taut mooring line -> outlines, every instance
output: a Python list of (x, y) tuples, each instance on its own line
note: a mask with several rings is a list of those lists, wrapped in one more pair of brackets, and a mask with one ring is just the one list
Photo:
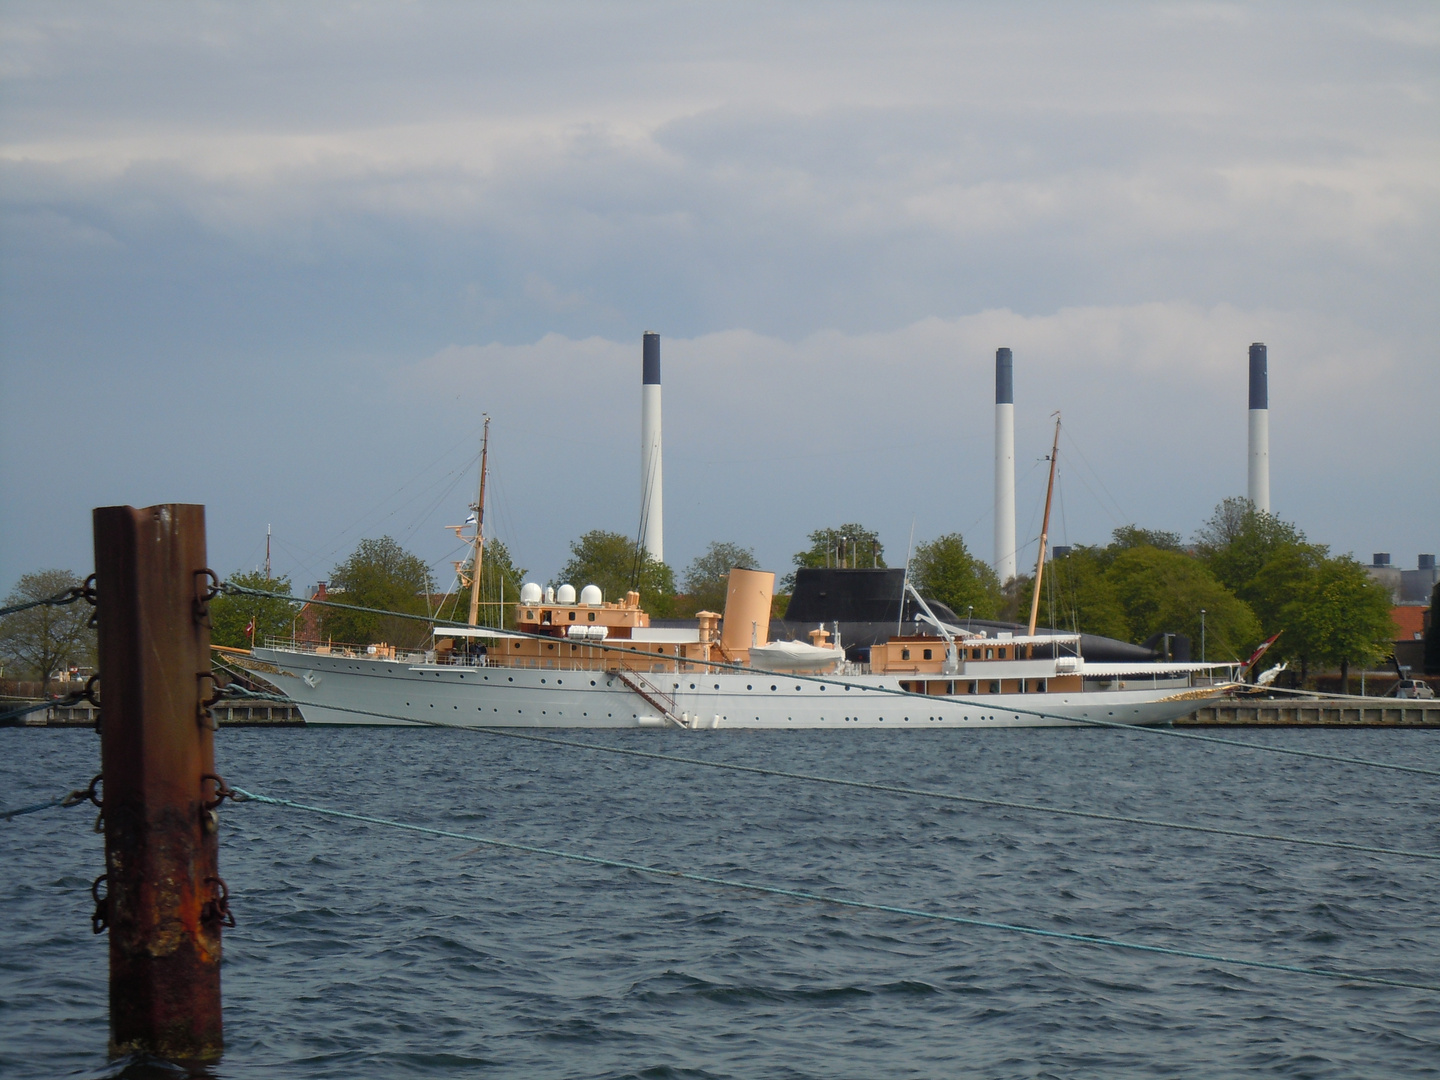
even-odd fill
[[(1174, 730), (1170, 728), (1128, 724), (1082, 717), (1064, 716), (1035, 709), (1010, 705), (1000, 707), (991, 702), (959, 697), (944, 697), (946, 703), (983, 710), (1020, 714), (1082, 726), (1124, 729), (1213, 744), (1440, 778), (1440, 770), (1286, 747), (1282, 747)], [(424, 616), (301, 598), (227, 583), (220, 587), (226, 592), (285, 600), (297, 604), (309, 603), (346, 610), (388, 615), (462, 628), (469, 625)], [(933, 703), (937, 700), (935, 696), (881, 686), (865, 686), (848, 682), (843, 678), (787, 673), (787, 679), (912, 699), (918, 699)], [(709, 667), (745, 673), (771, 675), (775, 673), (721, 661), (710, 660), (703, 662)], [(585, 643), (591, 647), (615, 652), (654, 656), (635, 649), (597, 641)], [(554, 641), (554, 637), (509, 629), (506, 634), (536, 640)]]
[[(854, 780), (689, 757), (536, 735), (510, 729), (455, 724), (442, 721), (406, 718), (399, 715), (336, 705), (326, 709), (400, 721), (415, 726), (434, 727), (586, 750), (759, 775), (977, 805), (1253, 840), (1326, 848), (1361, 853), (1440, 861), (1440, 854), (1315, 838), (1248, 832), (1242, 830), (1064, 808), (872, 782)], [(240, 700), (255, 699), (290, 703), (293, 699), (227, 687), (228, 695)]]
[(1076, 934), (898, 906), (828, 896), (740, 880), (676, 870), (407, 823), (256, 794), (234, 787), (232, 797), (317, 814), (504, 849), (639, 873), (853, 909), (857, 909), (1008, 932), (1099, 947), (1122, 949), (1347, 982), (1357, 982), (1440, 993), (1440, 986), (1328, 969), (1275, 963), (1080, 934)]

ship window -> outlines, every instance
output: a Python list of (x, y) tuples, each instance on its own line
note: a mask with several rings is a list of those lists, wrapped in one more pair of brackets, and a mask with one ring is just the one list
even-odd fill
[(907, 648), (902, 648), (901, 657), (902, 660), (910, 660), (910, 650)]
[(927, 648), (923, 650), (923, 658), (926, 660), (932, 660), (932, 649)]
[(569, 621), (576, 621), (576, 613), (572, 610), (568, 615)]
[(985, 648), (985, 659), (987, 660), (994, 659), (994, 649), (989, 647)]
[(595, 614), (593, 611), (588, 613), (587, 618), (588, 616), (588, 621), (593, 622), (595, 621)]
[(998, 651), (998, 655), (999, 659), (1006, 659), (1006, 649), (1002, 647)]
[(526, 620), (533, 620), (535, 617), (535, 613), (532, 611), (526, 611)]
[(1044, 693), (1047, 692), (1047, 679), (1040, 679), (1032, 680), (1032, 692)]
[(547, 643), (547, 649), (552, 650), (556, 647), (554, 645), (553, 643), (549, 643), (548, 645)]

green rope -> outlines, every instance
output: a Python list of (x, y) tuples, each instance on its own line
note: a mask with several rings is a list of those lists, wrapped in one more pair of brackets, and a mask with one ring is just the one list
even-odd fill
[[(414, 720), (393, 714), (342, 706), (325, 706), (338, 711), (400, 721), (418, 726), (444, 728), (566, 747), (772, 777), (999, 808), (1246, 839), (1334, 849), (1360, 853), (1439, 861), (1440, 854), (1278, 834), (1265, 834), (1210, 826), (1062, 808), (872, 782), (853, 780), (603, 745), (531, 734), (508, 729), (463, 725), (431, 720)], [(293, 700), (279, 695), (263, 694), (231, 687), (225, 693), (238, 698), (268, 700), (293, 704)]]
[(433, 828), (255, 794), (235, 787), (232, 792), (242, 801), (253, 801), (300, 811), (494, 847), (604, 867), (842, 907), (1002, 931), (1099, 947), (1115, 948), (1341, 981), (1360, 982), (1440, 993), (1440, 986), (1328, 969), (1276, 963), (1065, 932), (817, 894), (740, 880), (670, 869), (447, 830)]
[[(1177, 731), (1163, 727), (1153, 727), (1062, 715), (1014, 705), (997, 706), (992, 702), (948, 696), (943, 699), (948, 703), (984, 710), (1005, 712), (1061, 721), (1068, 724), (1125, 729), (1214, 744), (1440, 778), (1440, 770), (1311, 751)], [(934, 703), (935, 696), (881, 686), (862, 686), (835, 678), (786, 672), (785, 679), (840, 687), (906, 698), (918, 698)], [(440, 625), (441, 621), (421, 616), (339, 604), (327, 601), (307, 601), (336, 608), (422, 620)], [(226, 583), (221, 587), (227, 591), (305, 603), (301, 598)], [(706, 662), (709, 667), (751, 674), (774, 676), (775, 672), (762, 671), (739, 664), (711, 660)], [(637, 649), (587, 640), (586, 645), (616, 652), (652, 656)], [(553, 641), (553, 636), (510, 630), (507, 634), (530, 639)], [(445, 626), (464, 627), (469, 625), (456, 622), (444, 622)]]

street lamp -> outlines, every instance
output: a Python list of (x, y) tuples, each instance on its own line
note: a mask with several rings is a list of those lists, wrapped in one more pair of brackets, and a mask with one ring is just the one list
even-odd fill
[(1202, 663), (1206, 662), (1206, 609), (1200, 609), (1202, 636)]

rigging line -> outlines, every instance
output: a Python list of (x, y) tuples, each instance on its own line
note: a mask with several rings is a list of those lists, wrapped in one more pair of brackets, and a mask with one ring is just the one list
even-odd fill
[[(324, 706), (335, 711), (400, 721), (417, 726), (448, 729), (631, 757), (712, 768), (729, 771), (983, 806), (1245, 839), (1334, 849), (1362, 853), (1440, 861), (1440, 854), (1312, 838), (1249, 832), (1224, 828), (1048, 806), (866, 781), (853, 780), (753, 766), (563, 739), (486, 726), (466, 725), (426, 719), (414, 719), (392, 714), (338, 705)], [(289, 699), (274, 695), (262, 695), (266, 698), (294, 704)]]
[(255, 794), (241, 788), (232, 788), (234, 798), (380, 826), (613, 869), (795, 899), (822, 904), (1001, 931), (1104, 948), (1115, 948), (1342, 981), (1353, 981), (1440, 993), (1440, 986), (1405, 981), (1324, 968), (1316, 968), (1224, 956), (1216, 954), (1059, 931), (806, 892), (740, 880), (666, 868), (419, 825)]
[[(1440, 770), (1367, 759), (1176, 731), (1171, 728), (1147, 726), (1056, 714), (1016, 705), (999, 706), (979, 699), (946, 696), (943, 701), (954, 705), (1062, 721), (1067, 724), (1113, 728), (1273, 753), (1403, 772), (1440, 778)], [(418, 615), (295, 597), (226, 583), (223, 590), (236, 594), (262, 596), (376, 614), (429, 621), (438, 625), (444, 621)], [(844, 678), (788, 673), (786, 679), (840, 687), (908, 699), (921, 699), (933, 704), (936, 699), (931, 695), (882, 686), (868, 686), (847, 682)], [(586, 642), (588, 647), (652, 658), (654, 654), (601, 641)], [(776, 673), (711, 659), (707, 662), (710, 667), (742, 673), (772, 675)], [(552, 636), (514, 630), (506, 632), (526, 639), (554, 641)], [(449, 622), (456, 627), (467, 624)]]
[[(364, 523), (373, 515), (381, 515), (381, 518), (392, 516), (400, 507), (386, 515), (380, 513), (388, 502), (409, 488), (412, 484), (430, 473), (434, 466), (450, 457), (454, 451), (454, 447), (442, 450), (437, 457), (404, 481), (390, 493), (376, 503), (364, 510), (334, 535), (338, 542), (329, 551), (317, 554), (317, 558), (330, 559), (349, 541), (343, 539), (355, 531), (359, 531)], [(422, 491), (401, 504), (401, 508), (422, 495)]]
[(1065, 436), (1070, 443), (1072, 448), (1086, 469), (1090, 471), (1101, 488), (1109, 498), (1113, 507), (1119, 514), (1121, 518), (1125, 518), (1125, 513), (1119, 502), (1105, 485), (1103, 479), (1090, 463), (1081, 450), (1072, 433), (1067, 429)]
[(402, 538), (402, 543), (409, 543), (417, 531), (435, 514), (441, 503), (449, 498), (466, 474), (464, 469), (455, 469), (450, 482), (435, 498), (417, 518), (407, 533)]

